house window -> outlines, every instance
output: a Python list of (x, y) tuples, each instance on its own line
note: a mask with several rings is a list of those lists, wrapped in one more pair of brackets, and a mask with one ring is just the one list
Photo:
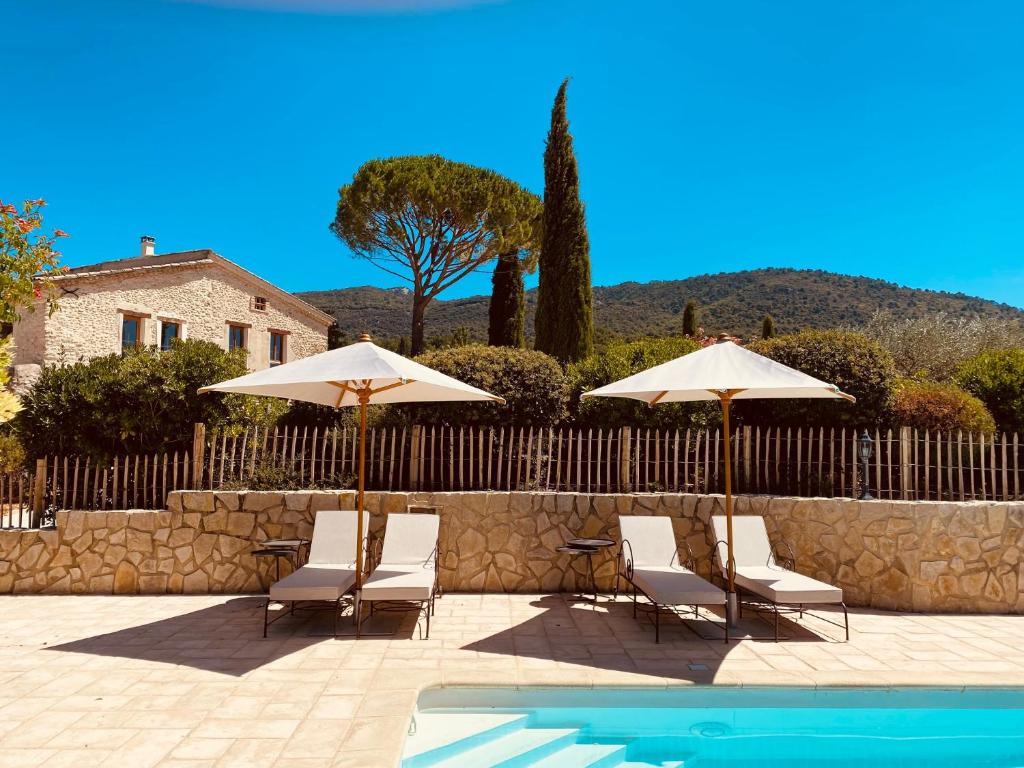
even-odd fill
[(265, 311), (267, 308), (267, 301), (266, 297), (256, 296), (253, 299), (253, 309), (260, 311)]
[(161, 350), (166, 351), (170, 349), (174, 339), (180, 338), (181, 334), (181, 327), (179, 323), (163, 321), (161, 324), (161, 335), (160, 346)]
[(270, 353), (269, 358), (271, 366), (281, 365), (284, 361), (285, 334), (277, 332), (270, 332)]
[(228, 346), (229, 350), (246, 349), (245, 338), (245, 326), (230, 324), (228, 328)]
[(121, 339), (122, 348), (123, 350), (139, 347), (142, 342), (142, 322), (141, 318), (128, 315), (124, 315), (122, 320)]

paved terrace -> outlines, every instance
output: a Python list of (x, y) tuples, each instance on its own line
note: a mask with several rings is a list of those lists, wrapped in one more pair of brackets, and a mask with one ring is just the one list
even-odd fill
[[(335, 639), (312, 636), (325, 627), (323, 617), (301, 622), (284, 619), (261, 639), (261, 598), (212, 596), (25, 596), (0, 599), (0, 762), (5, 766), (152, 766), (184, 768), (275, 765), (284, 768), (347, 766), (378, 768), (396, 765), (418, 690), (432, 685), (687, 685), (692, 683), (819, 685), (1024, 685), (1024, 616), (934, 616), (853, 611), (850, 643), (829, 642), (788, 627), (793, 639), (784, 643), (702, 641), (676, 621), (663, 623), (663, 644), (655, 646), (651, 627), (634, 621), (627, 602), (592, 606), (568, 596), (450, 594), (439, 600), (430, 641), (414, 638), (411, 616), (400, 620), (396, 638)], [(807, 622), (838, 635), (838, 629)]]

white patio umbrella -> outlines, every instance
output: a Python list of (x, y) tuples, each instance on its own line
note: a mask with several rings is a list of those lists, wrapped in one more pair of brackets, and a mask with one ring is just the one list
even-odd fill
[(357, 343), (201, 388), (200, 393), (215, 391), (277, 397), (314, 403), (338, 408), (358, 405), (360, 409), (359, 463), (357, 509), (356, 590), (362, 586), (363, 519), (365, 484), (365, 453), (367, 406), (373, 404), (422, 402), (489, 401), (504, 404), (503, 399), (375, 345), (368, 334), (363, 334)]
[(735, 591), (733, 568), (733, 539), (730, 434), (729, 418), (731, 401), (736, 400), (766, 398), (774, 399), (791, 398), (844, 399), (852, 402), (856, 399), (834, 386), (739, 346), (723, 334), (715, 344), (583, 394), (583, 397), (622, 397), (640, 400), (652, 405), (660, 403), (719, 400), (722, 408), (725, 458), (724, 462), (725, 508), (727, 522), (728, 582), (730, 622), (734, 613)]

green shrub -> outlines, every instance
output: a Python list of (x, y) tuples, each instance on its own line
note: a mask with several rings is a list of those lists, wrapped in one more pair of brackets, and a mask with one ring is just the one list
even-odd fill
[(1014, 432), (1024, 431), (1024, 349), (985, 351), (966, 361), (957, 372), (956, 381), (966, 390), (981, 400), (992, 414), (999, 429)]
[(166, 353), (147, 347), (65, 366), (47, 366), (22, 402), (23, 409), (15, 421), (16, 431), (30, 456), (78, 453), (101, 457), (117, 454), (149, 453), (171, 449), (190, 449), (194, 422), (205, 422), (209, 429), (273, 424), (288, 405), (282, 400), (233, 394), (197, 394), (200, 387), (247, 373), (244, 351), (227, 352), (214, 343), (196, 340), (179, 340)]
[(25, 464), (26, 456), (25, 451), (16, 435), (8, 431), (4, 431), (0, 433), (0, 473), (6, 473), (21, 469)]
[(700, 349), (699, 343), (687, 338), (667, 337), (630, 341), (612, 341), (599, 353), (569, 366), (567, 372), (571, 394), (570, 405), (572, 420), (582, 426), (610, 428), (622, 426), (636, 426), (656, 428), (673, 428), (716, 424), (720, 417), (718, 403), (672, 403), (649, 406), (642, 402), (623, 398), (580, 398), (583, 393)]
[(907, 426), (946, 432), (960, 430), (967, 432), (993, 432), (996, 424), (984, 403), (955, 384), (903, 379), (898, 382), (892, 398), (892, 421), (895, 426)]
[(858, 399), (856, 403), (837, 400), (792, 399), (782, 400), (764, 399), (735, 402), (736, 416), (744, 423), (776, 426), (841, 425), (873, 425), (885, 421), (889, 414), (889, 406), (896, 379), (895, 365), (891, 355), (876, 342), (857, 332), (830, 330), (826, 331), (809, 331), (752, 342), (747, 348), (833, 385)]
[(375, 424), (410, 423), (461, 425), (492, 425), (547, 426), (557, 424), (565, 417), (568, 392), (564, 374), (554, 358), (537, 351), (503, 347), (491, 347), (475, 344), (426, 352), (414, 359), (422, 364), (505, 399), (505, 406), (487, 402), (427, 403), (384, 407), (374, 417)]

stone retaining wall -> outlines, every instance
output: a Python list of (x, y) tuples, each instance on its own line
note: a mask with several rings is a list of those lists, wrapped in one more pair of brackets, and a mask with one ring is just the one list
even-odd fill
[[(799, 571), (843, 587), (848, 604), (900, 610), (1024, 613), (1024, 503), (928, 503), (740, 496), (736, 500), (736, 513), (764, 515), (773, 541), (785, 540), (795, 550)], [(310, 536), (316, 510), (353, 507), (352, 492), (172, 492), (165, 511), (58, 512), (56, 530), (0, 532), (0, 593), (183, 593), (259, 591), (271, 565), (248, 554), (257, 542), (272, 537)], [(554, 551), (567, 538), (579, 535), (618, 538), (618, 515), (649, 514), (671, 516), (678, 542), (686, 542), (706, 570), (711, 548), (709, 517), (722, 511), (723, 497), (680, 494), (590, 495), (584, 494), (471, 492), (426, 494), (367, 493), (367, 507), (374, 511), (370, 533), (381, 535), (386, 513), (404, 511), (408, 502), (442, 507), (441, 579), (447, 591), (552, 591), (576, 589), (583, 579), (584, 562)], [(611, 553), (600, 554), (595, 562), (602, 587), (609, 589), (615, 566)]]

